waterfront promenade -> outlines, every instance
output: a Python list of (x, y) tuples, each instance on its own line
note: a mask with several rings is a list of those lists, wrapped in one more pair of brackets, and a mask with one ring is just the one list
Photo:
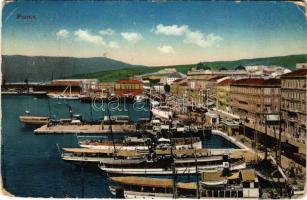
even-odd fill
[[(299, 153), (306, 154), (306, 146), (303, 141), (297, 140), (291, 135), (290, 134), (283, 131), (281, 133), (281, 142), (287, 142), (299, 148)], [(254, 122), (246, 123), (248, 122), (243, 122), (243, 125), (257, 131), (262, 133), (265, 134), (265, 127)], [(240, 116), (235, 115), (231, 113), (226, 112), (221, 110), (216, 110), (214, 111), (222, 117), (234, 119), (240, 119)], [(277, 138), (277, 140), (279, 136), (279, 132), (278, 128), (274, 129), (273, 126), (267, 126), (267, 135), (271, 136), (273, 138)]]

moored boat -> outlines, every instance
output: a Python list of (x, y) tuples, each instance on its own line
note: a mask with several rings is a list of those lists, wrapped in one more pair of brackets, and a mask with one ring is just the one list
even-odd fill
[(145, 161), (144, 159), (144, 155), (135, 151), (118, 151), (114, 152), (114, 151), (110, 149), (102, 150), (91, 149), (81, 148), (62, 148), (61, 153), (61, 158), (65, 161), (70, 161), (80, 163), (88, 162), (89, 163), (96, 163), (100, 162), (111, 163), (117, 163), (121, 162), (124, 165), (123, 161), (128, 164), (134, 164), (139, 163)]
[(116, 185), (111, 185), (109, 188), (111, 193), (118, 198), (144, 198), (148, 199), (175, 198), (215, 198), (259, 198), (259, 186), (257, 177), (254, 169), (244, 169), (232, 172), (228, 172), (224, 170), (216, 170), (201, 173), (201, 179), (197, 182), (178, 182), (174, 179), (141, 177), (132, 176), (118, 177), (110, 177), (110, 180)]
[[(80, 147), (94, 149), (113, 149), (115, 148), (119, 150), (148, 150), (150, 149), (152, 144), (150, 138), (144, 139), (145, 138), (128, 137), (123, 140), (118, 141), (102, 140), (93, 139), (85, 140), (78, 140)], [(201, 149), (202, 147), (202, 143), (200, 139), (195, 137), (191, 139), (187, 138), (188, 139), (182, 138), (173, 138), (172, 140), (174, 141), (175, 145), (175, 149), (187, 149), (192, 148)], [(171, 140), (164, 138), (160, 138), (157, 142), (156, 149), (167, 149), (171, 148)]]
[[(70, 100), (74, 100), (78, 99), (82, 97), (84, 97), (84, 95), (78, 94), (73, 94), (71, 90), (71, 85), (68, 85), (65, 89), (61, 94), (53, 93), (48, 93), (47, 96), (51, 98), (62, 99)], [(65, 92), (69, 89), (68, 93)]]
[(174, 169), (177, 174), (193, 174), (197, 173), (196, 170), (196, 164), (199, 171), (202, 171), (227, 168), (231, 171), (238, 170), (246, 168), (246, 164), (243, 159), (234, 159), (227, 161), (225, 160), (225, 156), (203, 156), (205, 157), (192, 158), (194, 157), (186, 158), (178, 158), (174, 159), (169, 157), (159, 157), (154, 160), (146, 160), (148, 161), (137, 165), (126, 165), (124, 166), (113, 164), (100, 163), (99, 166), (100, 169), (108, 173), (114, 174), (137, 175), (170, 175), (174, 172), (171, 166), (171, 163), (174, 163)]
[(168, 120), (168, 119), (172, 118), (173, 114), (170, 108), (171, 107), (165, 106), (155, 106), (157, 107), (153, 107), (151, 110), (152, 114), (157, 117), (159, 118)]
[(49, 117), (41, 116), (37, 116), (25, 115), (23, 116), (19, 116), (20, 121), (27, 125), (44, 125), (48, 123), (49, 121)]

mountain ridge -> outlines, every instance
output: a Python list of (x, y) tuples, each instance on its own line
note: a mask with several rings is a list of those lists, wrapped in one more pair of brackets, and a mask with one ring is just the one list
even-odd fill
[[(169, 68), (175, 68), (180, 72), (185, 73), (193, 67), (198, 66), (196, 64), (161, 66), (153, 66), (135, 65), (104, 57), (95, 57), (81, 58), (65, 56), (61, 57), (47, 56), (35, 56), (13, 55), (2, 55), (2, 70), (3, 76), (6, 82), (22, 82), (26, 79), (31, 82), (48, 81), (61, 78), (97, 78), (102, 81), (112, 81), (117, 79), (115, 78), (126, 78), (129, 76), (137, 75), (141, 73), (146, 73), (155, 72), (162, 69)], [(212, 69), (219, 69), (222, 67), (228, 69), (233, 69), (240, 65), (246, 66), (247, 65), (276, 65), (288, 68), (294, 70), (296, 63), (307, 62), (307, 54), (296, 54), (298, 55), (278, 56), (235, 60), (231, 61), (210, 61), (200, 62), (204, 65)]]
[(2, 72), (4, 77), (7, 82), (23, 82), (26, 78), (29, 81), (37, 82), (42, 81), (50, 81), (51, 79), (55, 79), (67, 77), (77, 75), (79, 74), (92, 73), (100, 71), (106, 71), (110, 70), (128, 68), (145, 67), (141, 65), (134, 65), (126, 63), (112, 59), (104, 57), (77, 58), (75, 57), (64, 57), (42, 56), (35, 56), (13, 55), (2, 55)]

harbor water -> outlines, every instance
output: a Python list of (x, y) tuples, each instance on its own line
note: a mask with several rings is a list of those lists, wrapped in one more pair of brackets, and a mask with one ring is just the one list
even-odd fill
[[(2, 96), (1, 102), (2, 110), (2, 123), (1, 127), (2, 139), (2, 169), (3, 183), (6, 190), (15, 196), (28, 197), (74, 197), (97, 198), (107, 198), (112, 197), (108, 189), (109, 182), (105, 174), (97, 167), (85, 167), (62, 161), (57, 147), (57, 143), (61, 147), (78, 147), (76, 135), (72, 134), (62, 135), (36, 135), (33, 133), (34, 127), (27, 127), (19, 121), (19, 115), (25, 115), (25, 111), (29, 111), (31, 115), (50, 116), (57, 119), (70, 117), (69, 107), (71, 107), (74, 114), (80, 114), (84, 120), (98, 120), (107, 114), (105, 110), (91, 109), (91, 104), (84, 104), (77, 100), (66, 100), (50, 99), (45, 97), (21, 96), (7, 96)], [(149, 117), (149, 112), (145, 110), (135, 110), (132, 104), (126, 104), (124, 110), (120, 108), (114, 111), (110, 111), (112, 115), (128, 115), (134, 122), (141, 118)], [(213, 135), (207, 139), (203, 142), (206, 148), (233, 148), (234, 146), (220, 136)]]

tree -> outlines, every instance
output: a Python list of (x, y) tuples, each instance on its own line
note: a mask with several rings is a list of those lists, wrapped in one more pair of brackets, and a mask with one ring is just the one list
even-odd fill
[(201, 63), (196, 64), (196, 69), (200, 70), (199, 69), (207, 70), (211, 70), (211, 68), (203, 63), (199, 62)]
[(236, 70), (245, 70), (245, 67), (241, 64), (234, 69)]
[(169, 93), (170, 91), (170, 85), (166, 84), (165, 86), (164, 84), (164, 89), (166, 93)]

